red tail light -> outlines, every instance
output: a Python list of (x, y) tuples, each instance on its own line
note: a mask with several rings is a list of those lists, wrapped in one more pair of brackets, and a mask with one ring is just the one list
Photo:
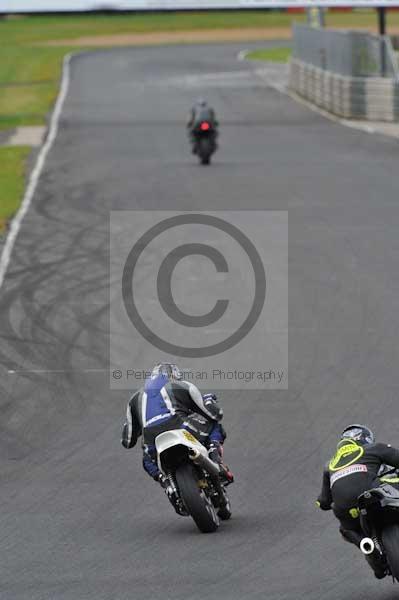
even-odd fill
[(200, 128), (202, 131), (206, 131), (210, 129), (210, 124), (207, 122), (202, 122), (200, 126)]

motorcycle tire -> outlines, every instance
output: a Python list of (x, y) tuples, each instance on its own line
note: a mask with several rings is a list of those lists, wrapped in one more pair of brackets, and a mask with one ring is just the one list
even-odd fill
[(210, 163), (212, 151), (211, 144), (210, 140), (206, 138), (202, 139), (200, 139), (198, 143), (198, 151), (197, 151), (200, 161), (201, 165), (209, 165)]
[(394, 525), (390, 525), (384, 528), (381, 535), (382, 541), (386, 556), (388, 564), (390, 568), (391, 573), (399, 582), (399, 525), (395, 524)]
[(189, 464), (182, 464), (176, 471), (176, 478), (181, 497), (188, 511), (199, 529), (203, 533), (211, 533), (216, 531), (220, 523), (216, 510), (211, 501), (207, 496), (204, 490), (199, 487), (197, 473), (194, 467)]

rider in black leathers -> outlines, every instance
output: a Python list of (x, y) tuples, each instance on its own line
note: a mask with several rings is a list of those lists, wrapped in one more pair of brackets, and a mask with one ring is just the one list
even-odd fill
[(191, 110), (189, 120), (187, 124), (187, 127), (194, 154), (196, 153), (197, 139), (196, 141), (195, 132), (200, 123), (204, 121), (208, 122), (212, 127), (214, 138), (215, 151), (217, 147), (216, 139), (218, 135), (218, 126), (219, 124), (216, 118), (215, 112), (213, 108), (209, 106), (205, 99), (199, 98), (193, 106)]
[[(380, 485), (378, 473), (385, 464), (399, 469), (399, 450), (383, 443), (375, 443), (374, 435), (369, 428), (356, 424), (347, 427), (343, 432), (336, 453), (324, 468), (322, 489), (317, 501), (317, 506), (323, 510), (332, 510), (340, 523), (340, 532), (345, 540), (359, 546), (364, 535), (361, 529), (357, 501), (358, 497), (367, 490)], [(366, 557), (377, 578), (385, 577), (385, 566), (373, 554)]]

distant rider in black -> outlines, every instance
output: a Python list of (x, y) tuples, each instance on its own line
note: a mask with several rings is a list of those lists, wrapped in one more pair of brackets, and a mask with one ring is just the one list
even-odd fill
[(127, 406), (127, 420), (123, 427), (122, 438), (122, 445), (126, 448), (131, 448), (135, 446), (139, 436), (143, 435), (143, 467), (149, 475), (164, 486), (164, 477), (158, 467), (156, 457), (155, 439), (160, 433), (173, 429), (186, 429), (208, 448), (209, 457), (219, 464), (222, 479), (227, 483), (231, 483), (234, 479), (232, 473), (223, 463), (223, 444), (226, 434), (220, 422), (223, 416), (223, 412), (214, 394), (206, 394), (202, 396), (196, 385), (183, 380), (181, 372), (176, 365), (168, 363), (161, 363), (154, 367), (144, 386), (133, 395)]
[(215, 112), (213, 108), (209, 106), (205, 99), (199, 98), (193, 106), (191, 110), (189, 120), (187, 124), (190, 140), (192, 144), (194, 155), (196, 152), (196, 141), (195, 132), (197, 127), (204, 121), (208, 122), (213, 127), (215, 150), (217, 146), (216, 141), (218, 134), (218, 126), (219, 124), (216, 118)]
[[(353, 423), (343, 431), (335, 454), (324, 469), (322, 489), (316, 504), (323, 510), (332, 510), (340, 523), (340, 532), (345, 540), (359, 546), (364, 535), (361, 529), (357, 501), (358, 497), (367, 490), (380, 485), (378, 474), (382, 466), (388, 465), (399, 469), (399, 450), (382, 443), (375, 443), (374, 433), (367, 427)], [(365, 557), (373, 569), (377, 578), (385, 577), (385, 568), (373, 554)]]

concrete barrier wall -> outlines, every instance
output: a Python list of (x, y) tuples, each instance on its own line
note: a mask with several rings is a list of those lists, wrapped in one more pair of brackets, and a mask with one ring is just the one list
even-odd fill
[(319, 68), (293, 57), (290, 64), (290, 70), (289, 85), (292, 90), (304, 98), (322, 108), (338, 116), (349, 119), (360, 119), (386, 121), (399, 121), (399, 82), (392, 79), (377, 77), (369, 77), (365, 78), (344, 76)]

